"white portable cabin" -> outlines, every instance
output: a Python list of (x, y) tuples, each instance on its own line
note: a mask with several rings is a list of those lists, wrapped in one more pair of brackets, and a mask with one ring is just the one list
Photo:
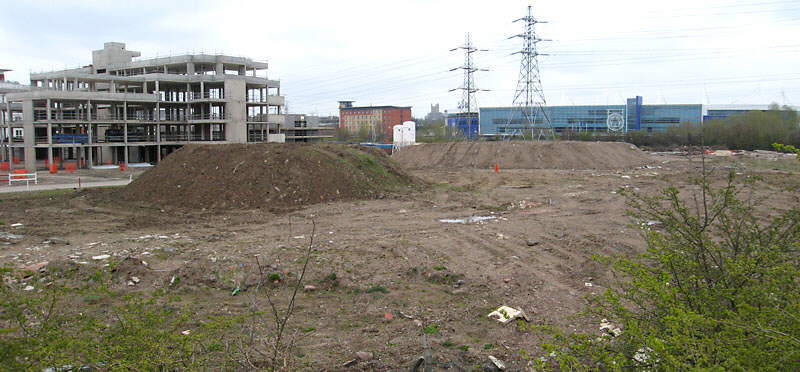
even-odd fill
[(406, 121), (401, 125), (397, 125), (393, 126), (393, 151), (403, 147), (415, 144), (416, 140), (416, 126), (415, 122), (411, 121)]

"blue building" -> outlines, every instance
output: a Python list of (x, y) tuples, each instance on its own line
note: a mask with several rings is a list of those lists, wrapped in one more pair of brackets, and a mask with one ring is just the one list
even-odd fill
[[(642, 97), (629, 98), (624, 105), (546, 106), (543, 111), (556, 132), (572, 131), (577, 132), (606, 132), (610, 129), (620, 132), (639, 130), (650, 132), (660, 132), (671, 126), (679, 125), (685, 123), (698, 124), (702, 122), (705, 114), (703, 105), (699, 104), (653, 105), (644, 105)], [(480, 135), (511, 135), (523, 133), (530, 129), (523, 117), (522, 109), (513, 107), (489, 107), (480, 109)], [(536, 123), (544, 123), (544, 117), (536, 117)]]
[(472, 113), (460, 113), (447, 115), (446, 122), (448, 128), (450, 128), (453, 134), (473, 139), (478, 137), (479, 133), (484, 133), (480, 131), (479, 113), (470, 112)]

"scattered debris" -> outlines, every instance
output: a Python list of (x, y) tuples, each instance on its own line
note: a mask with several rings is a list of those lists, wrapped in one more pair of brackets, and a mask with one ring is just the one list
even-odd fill
[(413, 322), (417, 327), (422, 327), (423, 325), (422, 321), (417, 319), (414, 319)]
[(602, 319), (600, 325), (600, 330), (605, 332), (614, 337), (619, 337), (622, 333), (621, 329), (617, 327), (615, 327), (606, 319)]
[(412, 316), (408, 315), (401, 311), (398, 313), (403, 317), (407, 319), (415, 319)]
[(344, 367), (350, 367), (355, 366), (358, 362), (360, 360), (356, 359), (354, 359), (344, 363), (343, 366)]
[(183, 335), (189, 335), (191, 334), (191, 330), (185, 330), (180, 333)]
[(42, 243), (45, 244), (65, 245), (70, 245), (69, 241), (65, 239), (57, 237), (51, 237), (49, 238)]
[(175, 283), (176, 279), (176, 276), (173, 275), (170, 280), (169, 283), (170, 287), (171, 286)]
[(22, 269), (27, 271), (34, 272), (45, 271), (43, 270), (49, 263), (48, 261), (44, 261), (38, 263), (22, 267)]
[(15, 224), (11, 224), (10, 227), (15, 228), (20, 228), (24, 226), (22, 223), (13, 223)]
[(240, 287), (235, 288), (232, 292), (231, 295), (231, 296), (235, 296), (240, 293), (241, 290)]
[(34, 290), (34, 287), (30, 285), (27, 286), (23, 288), (24, 291), (30, 291)]
[(383, 316), (384, 319), (390, 321), (394, 319), (394, 315), (392, 313), (386, 312)]
[(140, 282), (140, 278), (139, 278), (135, 276), (133, 276), (132, 278), (131, 276), (131, 281), (134, 283), (138, 284)]
[(651, 354), (653, 353), (653, 349), (650, 348), (645, 346), (637, 350), (633, 357), (634, 360), (639, 363), (645, 364), (649, 362), (651, 358)]
[(499, 307), (498, 309), (488, 314), (488, 318), (494, 319), (504, 324), (508, 323), (516, 319), (522, 319), (529, 322), (529, 319), (523, 311), (512, 308), (504, 305)]
[(507, 209), (510, 210), (517, 209), (522, 210), (539, 207), (543, 205), (540, 203), (526, 200), (522, 200), (518, 202), (514, 202), (509, 205)]
[(506, 366), (504, 362), (497, 358), (491, 355), (488, 356), (488, 357), (494, 366), (501, 371), (506, 369)]
[(0, 241), (11, 243), (13, 243), (23, 238), (23, 236), (9, 233), (0, 233)]
[(374, 357), (373, 353), (370, 352), (360, 351), (356, 353), (356, 355), (359, 360), (366, 361), (372, 360)]
[(93, 261), (94, 260), (104, 260), (110, 258), (111, 256), (107, 254), (102, 254), (104, 255), (92, 256)]
[(439, 222), (446, 223), (466, 224), (477, 223), (481, 223), (487, 221), (496, 219), (498, 217), (492, 216), (473, 216), (473, 217), (458, 219), (440, 219)]
[(305, 291), (315, 291), (317, 288), (315, 286), (311, 285), (305, 285), (304, 288)]
[(531, 240), (527, 240), (526, 243), (527, 246), (531, 247), (539, 245), (540, 243), (539, 241)]
[(593, 283), (589, 282), (586, 282), (584, 283), (585, 287), (593, 287)]

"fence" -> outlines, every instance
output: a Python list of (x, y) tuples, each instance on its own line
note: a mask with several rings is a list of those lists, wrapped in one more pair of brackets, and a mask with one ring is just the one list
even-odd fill
[(6, 182), (10, 186), (15, 182), (25, 182), (27, 186), (32, 180), (36, 184), (38, 184), (38, 177), (36, 172), (32, 173), (27, 173), (27, 170), (16, 170), (10, 174), (4, 174), (0, 175), (0, 182)]

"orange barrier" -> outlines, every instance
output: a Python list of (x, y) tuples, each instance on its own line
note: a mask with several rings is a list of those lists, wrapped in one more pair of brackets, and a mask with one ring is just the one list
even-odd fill
[(0, 162), (0, 170), (4, 171), (8, 171), (10, 169), (10, 165), (9, 162)]
[(127, 164), (123, 163), (119, 165), (119, 167), (120, 171), (125, 171), (127, 168)]
[[(28, 172), (27, 170), (23, 169), (18, 169), (11, 172), (14, 174), (27, 174)], [(24, 179), (27, 177), (23, 176), (12, 176), (12, 179)]]
[(58, 172), (58, 168), (57, 164), (50, 164), (48, 168), (49, 168), (49, 172), (52, 174), (56, 174)]
[(77, 168), (77, 164), (72, 162), (68, 163), (64, 163), (64, 167), (66, 171), (70, 173), (74, 173), (75, 172)]

